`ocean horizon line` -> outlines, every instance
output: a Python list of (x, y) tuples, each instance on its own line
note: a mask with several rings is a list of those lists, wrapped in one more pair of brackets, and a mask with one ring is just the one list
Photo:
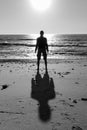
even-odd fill
[[(45, 33), (45, 35), (87, 35), (87, 33)], [(0, 37), (2, 35), (15, 35), (13, 36), (18, 35), (39, 35), (39, 33), (0, 33)]]

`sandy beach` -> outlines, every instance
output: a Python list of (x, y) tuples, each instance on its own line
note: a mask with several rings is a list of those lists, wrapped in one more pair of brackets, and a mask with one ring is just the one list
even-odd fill
[(49, 60), (48, 63), (48, 72), (45, 72), (44, 65), (42, 61), (40, 65), (40, 70), (38, 74), (37, 71), (36, 61), (31, 60), (33, 61), (21, 62), (14, 62), (16, 61), (9, 62), (11, 61), (5, 62), (1, 61), (0, 64), (0, 130), (87, 130), (87, 61), (75, 60), (66, 61), (62, 60)]

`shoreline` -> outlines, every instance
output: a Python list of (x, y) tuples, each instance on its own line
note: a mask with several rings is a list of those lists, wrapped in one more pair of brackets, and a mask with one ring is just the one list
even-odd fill
[[(69, 63), (72, 62), (70, 63), (74, 62), (72, 63), (76, 62), (80, 62), (78, 61), (83, 62), (87, 61), (87, 59), (82, 59), (84, 58), (80, 59), (64, 59), (52, 58), (48, 58), (47, 61), (49, 63), (54, 63), (52, 64), (57, 63)], [(28, 59), (21, 58), (19, 59), (0, 59), (0, 63), (4, 63), (9, 62), (18, 63), (16, 62), (21, 63), (36, 63), (37, 59), (35, 58), (32, 59), (28, 58), (30, 59), (26, 58)], [(44, 63), (44, 60), (41, 58), (40, 62), (43, 63)]]

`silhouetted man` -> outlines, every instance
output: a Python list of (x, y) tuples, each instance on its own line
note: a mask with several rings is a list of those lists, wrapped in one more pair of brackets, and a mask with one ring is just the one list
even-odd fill
[(47, 39), (42, 35), (44, 35), (44, 31), (40, 31), (40, 36), (41, 37), (37, 38), (36, 48), (35, 49), (35, 54), (38, 49), (37, 56), (37, 68), (39, 72), (39, 67), (41, 56), (42, 54), (45, 62), (45, 67), (47, 71), (47, 56), (48, 48)]

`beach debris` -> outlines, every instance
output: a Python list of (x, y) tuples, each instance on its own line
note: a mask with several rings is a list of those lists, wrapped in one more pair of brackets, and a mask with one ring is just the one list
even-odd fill
[(69, 72), (61, 72), (63, 73), (60, 72), (58, 73), (56, 74), (58, 74), (62, 77), (64, 77), (64, 75), (67, 75), (71, 73)]
[(2, 86), (1, 90), (3, 90), (9, 87), (9, 85), (5, 85), (7, 84), (3, 85)]
[(75, 99), (74, 98), (73, 103), (77, 103), (77, 100)]
[(12, 83), (15, 84), (15, 81)]
[(62, 74), (61, 77), (64, 77)]
[(58, 72), (60, 73), (56, 73), (60, 75), (58, 76), (64, 77), (63, 74), (64, 73)]
[(87, 98), (81, 98), (82, 101), (87, 101)]
[(20, 103), (25, 102), (22, 100), (17, 101)]
[(75, 84), (80, 84), (77, 82), (75, 82)]
[(84, 65), (85, 68), (87, 65)]
[(61, 103), (66, 106), (73, 107), (74, 107), (74, 105), (69, 103), (64, 100), (60, 100)]
[(61, 72), (57, 73), (57, 74), (61, 75)]
[(72, 130), (84, 130), (78, 126), (72, 126)]
[(12, 72), (12, 70), (9, 71)]
[(71, 98), (67, 98), (71, 101), (73, 102), (71, 103), (77, 103), (77, 99), (72, 100)]
[(32, 64), (32, 66), (35, 66), (35, 64)]
[(64, 72), (63, 75), (67, 75), (71, 73), (70, 72)]
[(71, 104), (68, 106), (73, 107), (75, 106)]
[(74, 68), (71, 69), (74, 70)]
[(23, 115), (26, 113), (20, 112), (15, 112), (5, 111), (1, 110), (3, 111), (0, 111), (0, 113), (10, 114)]
[(68, 99), (71, 100), (71, 98)]
[(75, 118), (72, 117), (70, 113), (65, 112), (60, 114), (62, 115), (60, 116), (63, 116), (64, 120), (68, 120), (75, 121)]
[(56, 74), (56, 71), (54, 71), (54, 74)]

